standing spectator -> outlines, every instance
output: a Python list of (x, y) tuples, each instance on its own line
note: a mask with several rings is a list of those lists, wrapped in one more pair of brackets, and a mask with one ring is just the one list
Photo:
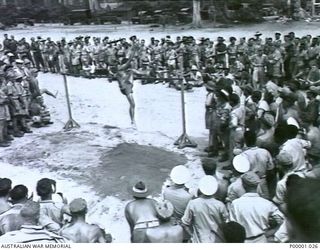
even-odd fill
[(222, 64), (224, 68), (225, 67), (227, 66), (226, 64), (227, 46), (224, 42), (226, 40), (222, 37), (218, 37), (218, 42), (215, 46), (215, 57), (216, 63)]
[(192, 243), (216, 243), (223, 242), (223, 235), (221, 231), (220, 224), (227, 221), (228, 215), (227, 209), (224, 204), (220, 201), (216, 200), (213, 196), (218, 190), (218, 184), (216, 179), (212, 176), (204, 176), (199, 183), (199, 190), (200, 194), (199, 197), (189, 202), (182, 220), (183, 225), (190, 234)]
[(268, 235), (273, 235), (274, 232), (271, 232), (272, 220), (277, 225), (281, 225), (283, 219), (283, 215), (275, 205), (271, 202), (261, 197), (257, 193), (257, 187), (261, 180), (258, 175), (251, 171), (246, 173), (241, 177), (242, 179), (243, 185), (246, 192), (244, 195), (237, 199), (232, 202), (230, 210), (230, 220), (236, 222), (240, 224), (245, 227), (246, 233), (246, 243), (266, 243)]
[(247, 157), (241, 154), (235, 156), (232, 162), (233, 168), (233, 178), (231, 178), (231, 183), (228, 188), (226, 201), (228, 206), (234, 200), (241, 197), (244, 193), (245, 195), (245, 190), (243, 186), (241, 177), (242, 175), (250, 170), (250, 163)]
[(173, 217), (179, 221), (182, 217), (183, 216), (188, 203), (192, 198), (192, 195), (186, 190), (185, 185), (190, 179), (191, 177), (190, 170), (185, 167), (186, 166), (180, 165), (173, 168), (170, 174), (171, 181), (173, 182), (173, 185), (169, 186), (164, 189), (163, 194), (164, 199), (170, 201), (173, 206), (174, 210), (173, 215)]
[(209, 155), (207, 156), (211, 157), (218, 156), (218, 125), (217, 118), (218, 120), (217, 113), (217, 105), (215, 96), (214, 92), (215, 88), (215, 83), (211, 80), (209, 80), (206, 84), (206, 89), (208, 93), (207, 93), (205, 105), (205, 125), (207, 130), (208, 128), (209, 132), (209, 140), (208, 146), (205, 150)]

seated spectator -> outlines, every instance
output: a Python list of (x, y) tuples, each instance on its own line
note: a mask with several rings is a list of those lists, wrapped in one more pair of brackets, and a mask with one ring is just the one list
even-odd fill
[(1, 178), (0, 181), (0, 214), (4, 213), (5, 212), (11, 208), (11, 206), (8, 200), (10, 189), (11, 191), (12, 186), (12, 182), (10, 179), (6, 178)]
[(8, 232), (13, 231), (21, 229), (19, 228), (25, 223), (20, 215), (20, 212), (25, 203), (28, 201), (28, 189), (26, 186), (22, 185), (17, 185), (11, 190), (9, 194), (9, 198), (12, 204), (12, 207), (7, 211), (0, 215), (0, 234), (2, 235)]
[(12, 231), (0, 236), (0, 243), (67, 243), (68, 241), (64, 238), (54, 233), (48, 231), (41, 226), (39, 226), (40, 208), (39, 203), (32, 201), (28, 201), (23, 207), (20, 212), (21, 217), (24, 221), (24, 225), (22, 225), (20, 230)]
[(59, 234), (75, 243), (102, 243), (111, 242), (112, 240), (110, 234), (107, 239), (106, 235), (103, 229), (96, 225), (90, 224), (86, 222), (86, 215), (88, 211), (86, 202), (83, 198), (79, 198), (75, 199), (70, 203), (69, 208), (71, 215), (72, 219), (70, 223), (64, 225)]
[(62, 202), (56, 202), (51, 198), (55, 192), (56, 187), (56, 183), (53, 179), (44, 178), (38, 181), (36, 189), (37, 193), (40, 197), (40, 216), (39, 223), (43, 226), (48, 230), (54, 232), (58, 232), (63, 224), (63, 215), (65, 211), (65, 204)]

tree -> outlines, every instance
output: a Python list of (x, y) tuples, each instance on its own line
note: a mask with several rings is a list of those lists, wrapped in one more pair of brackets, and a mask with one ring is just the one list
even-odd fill
[(200, 12), (201, 8), (201, 4), (200, 0), (193, 0), (193, 19), (192, 26), (195, 28), (200, 28), (201, 26), (201, 14)]

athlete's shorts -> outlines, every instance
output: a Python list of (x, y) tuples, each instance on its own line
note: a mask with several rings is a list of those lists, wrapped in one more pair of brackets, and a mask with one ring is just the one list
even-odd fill
[(120, 90), (122, 94), (127, 96), (128, 95), (133, 93), (133, 84), (129, 82), (125, 82), (121, 89)]

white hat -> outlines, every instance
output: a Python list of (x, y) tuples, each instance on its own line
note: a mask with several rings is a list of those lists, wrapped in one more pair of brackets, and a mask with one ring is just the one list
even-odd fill
[(176, 184), (181, 185), (186, 183), (190, 180), (191, 176), (189, 169), (182, 165), (177, 165), (179, 166), (174, 167), (171, 172), (170, 175), (171, 180)]
[(197, 66), (196, 65), (192, 65), (191, 70), (198, 70)]
[(19, 64), (23, 64), (24, 62), (24, 61), (20, 59), (16, 59), (15, 62)]
[(202, 194), (209, 196), (214, 195), (218, 189), (218, 183), (216, 179), (212, 176), (205, 175), (207, 176), (202, 177), (199, 183), (199, 190), (200, 190)]
[(270, 108), (267, 102), (265, 101), (261, 101), (258, 106), (258, 109), (261, 109), (265, 111), (270, 111)]
[(299, 130), (300, 128), (300, 127), (296, 119), (292, 117), (289, 117), (287, 120), (287, 124), (289, 125), (293, 125), (297, 127)]
[(250, 163), (247, 157), (241, 154), (237, 155), (233, 158), (233, 166), (236, 171), (240, 173), (245, 173), (250, 170)]

